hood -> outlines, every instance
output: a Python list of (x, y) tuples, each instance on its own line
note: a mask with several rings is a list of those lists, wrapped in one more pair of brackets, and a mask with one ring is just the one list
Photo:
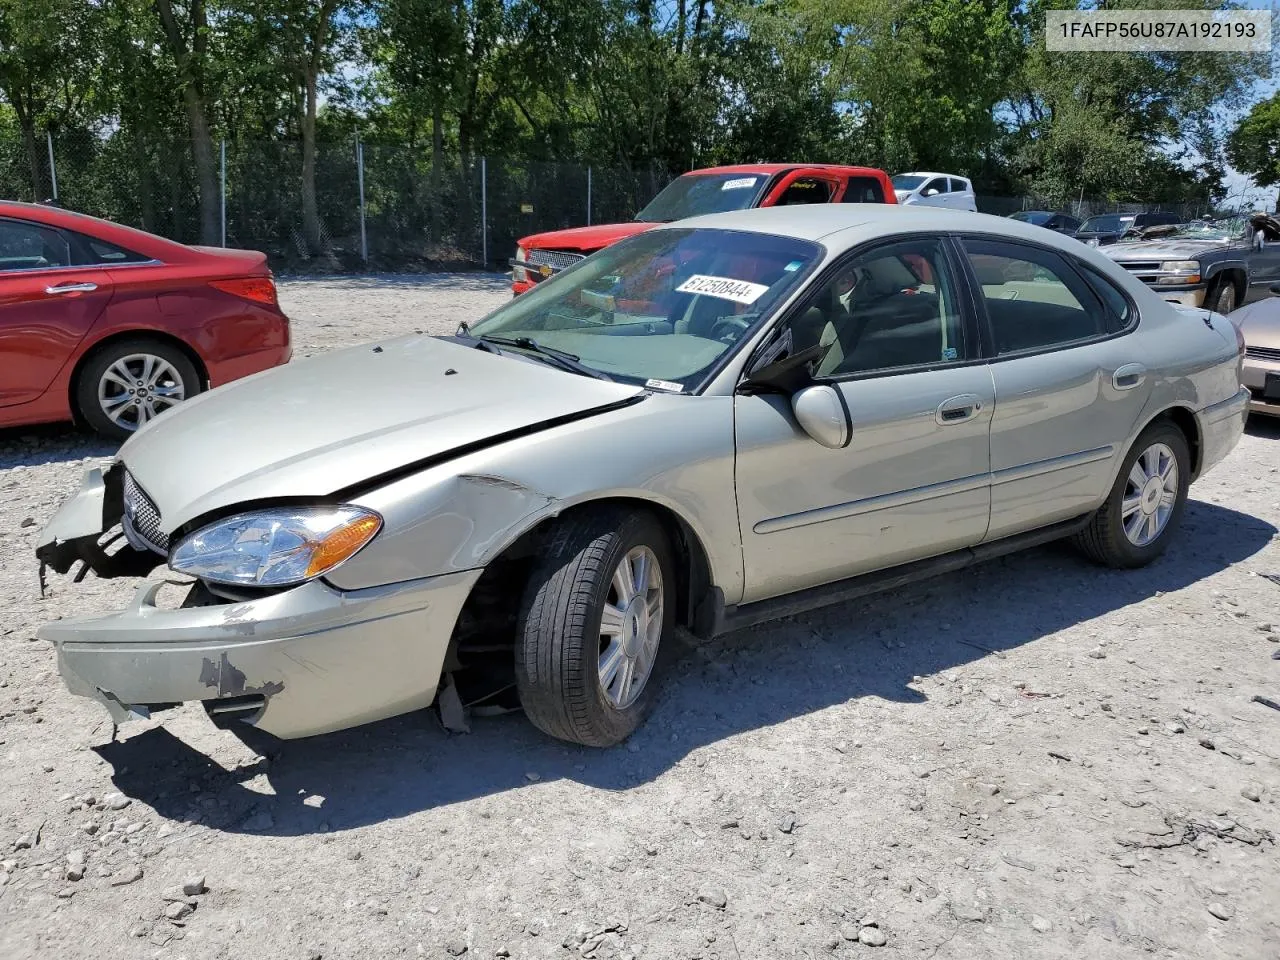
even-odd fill
[(588, 226), (535, 234), (520, 239), (517, 244), (525, 249), (548, 249), (578, 251), (589, 253), (660, 225), (648, 222), (630, 221), (622, 223)]
[(1192, 259), (1207, 253), (1229, 249), (1233, 245), (1226, 242), (1218, 241), (1175, 239), (1155, 239), (1149, 240), (1118, 243), (1106, 250), (1104, 254), (1118, 261), (1145, 260), (1167, 260)]
[(148, 424), (121, 448), (118, 457), (159, 508), (165, 533), (212, 510), (265, 499), (323, 497), (391, 471), (510, 432), (615, 404), (643, 393), (642, 388), (577, 375), (533, 360), (523, 360), (425, 336), (414, 336), (324, 354), (234, 382), (188, 401)]
[(1233, 311), (1228, 318), (1234, 324), (1242, 330), (1247, 346), (1280, 349), (1280, 298), (1267, 298)]

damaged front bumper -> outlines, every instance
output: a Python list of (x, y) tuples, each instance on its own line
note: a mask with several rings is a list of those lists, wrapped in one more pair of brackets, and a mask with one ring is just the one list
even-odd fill
[(283, 740), (334, 731), (429, 706), (434, 698), (454, 625), (480, 570), (475, 570), (355, 591), (339, 591), (320, 581), (247, 601), (168, 609), (157, 607), (156, 596), (166, 583), (149, 583), (140, 588), (130, 609), (99, 617), (55, 622), (40, 629), (38, 636), (55, 644), (60, 672), (70, 692), (102, 702), (116, 722), (149, 715), (154, 708), (201, 700), (211, 715), (238, 718)]
[[(215, 721), (241, 720), (284, 740), (329, 732), (427, 707), (434, 699), (455, 623), (481, 569), (344, 591), (320, 580), (238, 601), (223, 601), (209, 595), (197, 606), (189, 599), (178, 609), (161, 608), (155, 600), (167, 581), (143, 584), (129, 609), (97, 617), (56, 621), (39, 630), (38, 636), (55, 644), (60, 672), (70, 692), (102, 702), (117, 723), (184, 702), (201, 701)], [(87, 471), (80, 490), (59, 509), (42, 534), (37, 550), (42, 582), (46, 565), (64, 574), (79, 561), (103, 577), (145, 575), (165, 561), (156, 553), (124, 544), (110, 551), (121, 538), (107, 535), (122, 519), (120, 466)]]

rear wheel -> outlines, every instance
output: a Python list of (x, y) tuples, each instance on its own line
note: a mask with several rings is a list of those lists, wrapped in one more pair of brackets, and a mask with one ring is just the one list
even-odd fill
[(1235, 284), (1228, 277), (1222, 277), (1210, 290), (1206, 297), (1204, 305), (1206, 309), (1225, 315), (1234, 310), (1237, 304)]
[(193, 364), (181, 350), (169, 344), (148, 337), (114, 342), (102, 348), (90, 358), (80, 373), (75, 392), (77, 412), (84, 422), (97, 432), (112, 439), (123, 440), (160, 413), (201, 392), (203, 385)]
[(1167, 421), (1158, 421), (1144, 430), (1129, 452), (1107, 500), (1094, 516), (1089, 526), (1076, 537), (1077, 544), (1093, 561), (1116, 568), (1136, 568), (1150, 563), (1163, 553), (1181, 518), (1190, 482), (1190, 455), (1186, 439), (1178, 427)]
[(550, 534), (528, 585), (520, 613), (516, 649), (516, 676), (520, 700), (531, 722), (546, 733), (567, 741), (602, 747), (618, 744), (636, 729), (651, 706), (654, 674), (658, 671), (664, 642), (674, 623), (674, 583), (670, 547), (664, 529), (651, 515), (608, 508), (588, 510), (565, 519)]

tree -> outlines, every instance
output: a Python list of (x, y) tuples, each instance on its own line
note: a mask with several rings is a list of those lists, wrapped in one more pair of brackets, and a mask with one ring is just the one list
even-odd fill
[(1249, 175), (1259, 187), (1269, 187), (1280, 183), (1280, 93), (1253, 107), (1228, 136), (1226, 144), (1227, 157), (1236, 169)]

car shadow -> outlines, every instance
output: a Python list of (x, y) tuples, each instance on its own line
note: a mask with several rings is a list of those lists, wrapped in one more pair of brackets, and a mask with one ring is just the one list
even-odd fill
[(1246, 431), (1249, 435), (1270, 439), (1280, 438), (1280, 417), (1264, 415), (1251, 414), (1246, 422)]
[(625, 746), (600, 751), (568, 745), (539, 734), (521, 715), (472, 719), (470, 735), (447, 735), (427, 710), (345, 732), (285, 743), (248, 730), (240, 736), (261, 754), (257, 762), (228, 771), (160, 726), (95, 749), (113, 767), (115, 787), (174, 820), (195, 820), (217, 830), (284, 835), (345, 830), (560, 778), (616, 792), (653, 780), (702, 747), (860, 697), (921, 704), (927, 697), (908, 686), (913, 680), (1020, 647), (1052, 633), (1166, 592), (1177, 591), (1256, 554), (1277, 531), (1257, 518), (1216, 505), (1189, 501), (1182, 535), (1163, 558), (1145, 569), (1121, 572), (1091, 566), (1065, 545), (1050, 545), (899, 590), (728, 635), (684, 651), (664, 679), (654, 711)]
[(21, 466), (31, 467), (79, 460), (113, 457), (121, 444), (85, 432), (70, 422), (0, 429), (0, 470)]

